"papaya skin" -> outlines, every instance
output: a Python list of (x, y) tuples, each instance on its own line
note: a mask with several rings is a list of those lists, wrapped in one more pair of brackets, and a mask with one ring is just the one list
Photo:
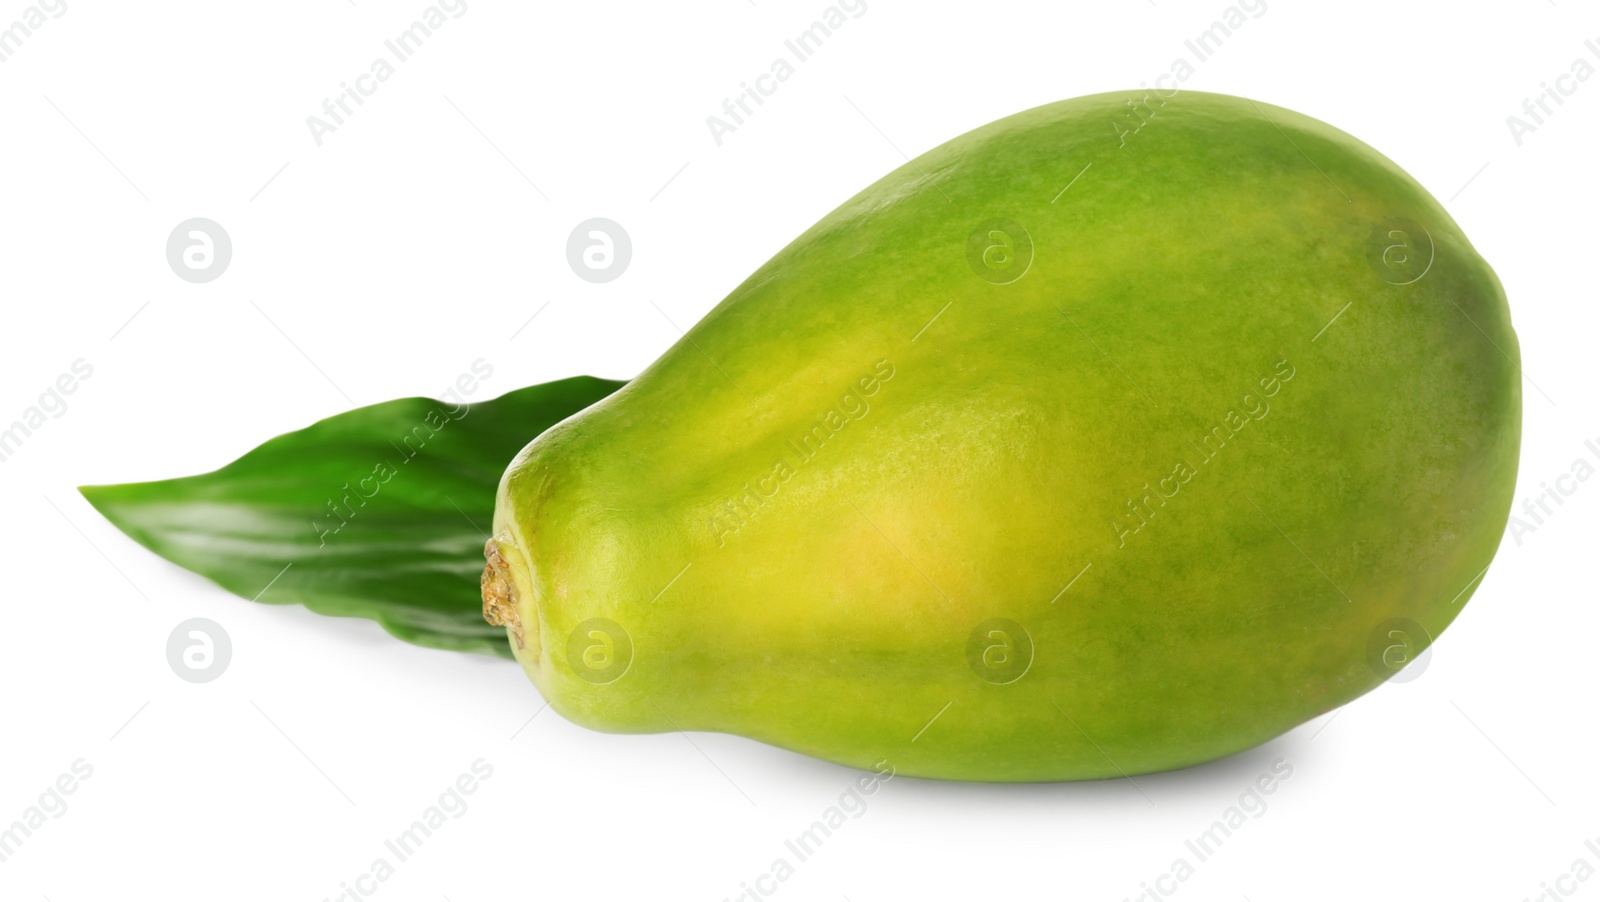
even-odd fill
[[(1501, 285), (1440, 204), (1393, 162), (1336, 128), (1277, 106), (1217, 94), (1121, 92), (1051, 103), (986, 125), (930, 151), (852, 197), (766, 262), (630, 385), (540, 435), (510, 464), (499, 490), (485, 598), (493, 595), (519, 661), (553, 708), (572, 721), (604, 732), (725, 731), (864, 770), (890, 762), (898, 775), (977, 781), (1052, 781), (1118, 777), (1190, 766), (1256, 746), (1371, 690), (1441, 633), (1480, 585), (1506, 524), (1517, 470), (1521, 409), (1518, 345)], [(1407, 623), (1398, 658), (1385, 658), (1395, 622)]]

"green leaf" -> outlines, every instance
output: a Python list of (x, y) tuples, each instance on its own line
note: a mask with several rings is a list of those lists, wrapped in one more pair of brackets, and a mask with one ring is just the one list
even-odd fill
[(320, 614), (371, 618), (400, 639), (424, 646), (511, 656), (503, 629), (483, 622), (479, 583), (499, 478), (517, 452), (545, 429), (616, 391), (625, 383), (585, 376), (520, 389), (486, 402), (458, 405), (422, 398), (401, 399), (352, 410), (266, 442), (225, 467), (204, 475), (152, 482), (79, 488), (88, 501), (116, 526), (143, 546), (243, 597), (266, 603), (298, 603)]

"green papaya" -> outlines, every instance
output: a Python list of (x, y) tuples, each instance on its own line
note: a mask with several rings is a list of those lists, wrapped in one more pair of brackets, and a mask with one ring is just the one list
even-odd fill
[(1432, 643), (1480, 585), (1508, 519), (1520, 443), (1519, 351), (1501, 284), (1442, 206), (1394, 163), (1346, 133), (1290, 110), (1227, 95), (1143, 92), (1096, 95), (1040, 106), (971, 131), (916, 158), (849, 199), (760, 267), (632, 383), (532, 440), (502, 476), (483, 583), (487, 619), (506, 627), (515, 655), (553, 708), (572, 721), (604, 731), (722, 730), (846, 765), (935, 778), (1013, 782), (1102, 778), (1179, 768), (1248, 749), (1372, 690)]

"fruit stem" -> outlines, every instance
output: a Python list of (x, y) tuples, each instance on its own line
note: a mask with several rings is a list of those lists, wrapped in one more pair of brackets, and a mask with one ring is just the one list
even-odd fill
[(501, 552), (497, 540), (491, 539), (486, 542), (484, 552), (487, 563), (481, 579), (484, 618), (490, 625), (507, 627), (519, 651), (525, 647), (523, 627), (518, 606), (518, 594), (511, 567)]

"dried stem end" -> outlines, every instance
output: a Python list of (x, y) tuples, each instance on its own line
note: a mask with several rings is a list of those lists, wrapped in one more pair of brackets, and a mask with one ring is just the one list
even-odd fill
[(484, 553), (488, 562), (481, 579), (484, 619), (491, 625), (509, 627), (509, 631), (519, 650), (525, 648), (524, 633), (518, 605), (517, 591), (511, 568), (501, 552), (497, 540), (491, 539), (486, 543)]

